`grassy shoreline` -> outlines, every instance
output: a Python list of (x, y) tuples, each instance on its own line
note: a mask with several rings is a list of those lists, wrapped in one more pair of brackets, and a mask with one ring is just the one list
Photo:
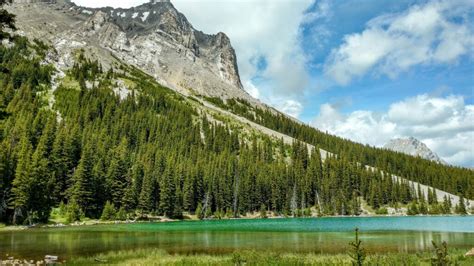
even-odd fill
[[(252, 250), (235, 252), (230, 254), (220, 255), (196, 254), (187, 255), (177, 254), (170, 254), (165, 251), (157, 249), (141, 249), (137, 250), (110, 252), (89, 257), (82, 257), (73, 259), (67, 262), (67, 265), (97, 265), (101, 264), (126, 265), (353, 265), (350, 256), (346, 254), (325, 254), (307, 253), (309, 254), (289, 253), (283, 254), (271, 252), (264, 252)], [(410, 254), (400, 253), (374, 254), (368, 254), (364, 265), (431, 265), (432, 252), (423, 252)], [(468, 257), (464, 256), (466, 250), (450, 250), (449, 260), (458, 265), (474, 265), (474, 257)]]

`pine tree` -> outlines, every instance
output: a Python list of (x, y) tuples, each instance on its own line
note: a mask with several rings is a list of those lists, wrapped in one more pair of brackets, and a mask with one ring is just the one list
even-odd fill
[(26, 135), (23, 135), (20, 141), (20, 145), (18, 158), (15, 173), (15, 177), (13, 181), (13, 185), (12, 192), (13, 196), (12, 201), (12, 206), (14, 209), (13, 223), (16, 224), (22, 223), (25, 218), (27, 218), (27, 214), (29, 210), (31, 202), (31, 189), (33, 182), (31, 175), (31, 160), (32, 146)]
[(141, 211), (147, 213), (147, 212), (151, 212), (154, 208), (154, 194), (155, 180), (150, 171), (145, 171), (144, 175), (143, 182), (139, 196), (138, 207)]
[(160, 196), (159, 209), (161, 213), (165, 216), (172, 218), (178, 215), (175, 208), (176, 194), (176, 188), (174, 182), (173, 173), (170, 166), (168, 165), (160, 181)]
[(349, 245), (350, 245), (352, 250), (351, 250), (350, 254), (349, 254), (352, 259), (352, 263), (353, 265), (362, 266), (364, 262), (366, 257), (366, 253), (364, 248), (362, 248), (362, 242), (359, 238), (359, 230), (357, 227), (355, 230), (355, 240), (354, 242), (350, 242)]
[(107, 201), (103, 209), (103, 211), (100, 219), (104, 221), (108, 221), (115, 220), (117, 211), (116, 210), (114, 204), (109, 201)]
[(457, 214), (463, 215), (467, 215), (467, 213), (465, 201), (464, 197), (461, 195), (459, 198), (459, 202), (455, 209)]
[(47, 223), (53, 204), (54, 197), (51, 193), (53, 189), (54, 185), (50, 171), (51, 167), (49, 159), (48, 159), (53, 145), (54, 135), (56, 128), (56, 117), (50, 117), (46, 126), (42, 134), (31, 161), (31, 178), (33, 182), (31, 189), (31, 205), (30, 207), (31, 211), (35, 212), (39, 222)]
[(202, 205), (201, 203), (198, 203), (195, 213), (198, 218), (198, 219), (202, 220), (204, 218), (204, 214), (203, 210)]
[(192, 211), (193, 206), (195, 206), (194, 197), (194, 190), (193, 177), (189, 176), (185, 179), (183, 189), (183, 209), (187, 211)]
[(77, 202), (73, 199), (68, 203), (67, 208), (66, 218), (68, 223), (71, 223), (79, 221), (83, 218), (84, 214), (81, 208)]
[(128, 216), (127, 218), (127, 213), (123, 205), (118, 211), (116, 214), (116, 219), (120, 221), (124, 221), (127, 220)]
[(112, 152), (112, 157), (109, 168), (108, 166), (106, 179), (112, 200), (115, 206), (122, 206), (123, 196), (126, 188), (128, 184), (127, 181), (128, 162), (127, 161), (127, 149), (128, 143), (127, 139), (123, 138), (120, 143)]
[(447, 195), (445, 195), (444, 198), (442, 209), (443, 209), (443, 213), (446, 214), (451, 214), (451, 202), (449, 197), (449, 200)]
[(72, 185), (69, 190), (69, 196), (70, 200), (78, 204), (79, 208), (84, 211), (86, 216), (91, 215), (91, 211), (93, 208), (92, 204), (94, 201), (93, 194), (94, 196), (94, 185), (92, 173), (93, 167), (92, 149), (90, 144), (86, 144), (83, 150), (82, 155), (76, 170), (72, 178)]

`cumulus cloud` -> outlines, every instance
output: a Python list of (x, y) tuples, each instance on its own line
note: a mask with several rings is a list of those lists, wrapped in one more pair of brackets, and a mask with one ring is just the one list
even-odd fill
[(296, 118), (301, 114), (303, 107), (301, 103), (297, 101), (293, 100), (285, 100), (282, 104), (281, 106), (276, 106), (281, 110), (287, 114)]
[(463, 55), (469, 54), (473, 56), (474, 38), (474, 30), (466, 15), (474, 9), (474, 2), (470, 0), (451, 1), (447, 0), (439, 1), (435, 0), (421, 5), (414, 5), (404, 12), (395, 14), (381, 15), (368, 22), (364, 31), (345, 36), (343, 44), (332, 51), (325, 65), (325, 73), (340, 84), (347, 85), (353, 78), (362, 76), (373, 69), (376, 74), (384, 74), (394, 78), (401, 72), (406, 71), (415, 65), (448, 64), (455, 62)]
[(474, 166), (474, 105), (465, 104), (463, 96), (434, 97), (424, 94), (391, 104), (387, 112), (379, 113), (361, 110), (347, 114), (343, 114), (334, 106), (330, 104), (322, 104), (319, 116), (313, 120), (312, 125), (324, 131), (346, 138), (376, 146), (382, 146), (392, 138), (412, 136), (421, 140), (446, 161), (454, 165)]

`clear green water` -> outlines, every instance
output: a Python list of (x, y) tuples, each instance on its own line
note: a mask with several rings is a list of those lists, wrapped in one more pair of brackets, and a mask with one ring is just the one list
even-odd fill
[(47, 254), (60, 255), (63, 259), (77, 256), (92, 255), (103, 252), (141, 248), (157, 248), (166, 250), (171, 253), (180, 253), (184, 254), (201, 253), (218, 254), (232, 252), (236, 250), (254, 249), (281, 252), (341, 253), (347, 250), (347, 243), (353, 240), (353, 228), (360, 227), (364, 246), (371, 252), (413, 252), (431, 249), (431, 241), (447, 241), (450, 248), (462, 248), (466, 249), (474, 247), (474, 216), (466, 217), (411, 217), (331, 218), (243, 220), (199, 221), (190, 221), (166, 223), (149, 223), (56, 228), (48, 229), (36, 229), (12, 232), (0, 232), (0, 256), (7, 254), (30, 259), (40, 258)]

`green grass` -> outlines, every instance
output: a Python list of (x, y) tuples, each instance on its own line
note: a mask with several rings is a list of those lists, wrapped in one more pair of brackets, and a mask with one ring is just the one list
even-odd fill
[[(211, 255), (201, 254), (191, 255), (169, 254), (165, 251), (156, 249), (138, 249), (140, 250), (111, 252), (91, 257), (84, 257), (71, 260), (66, 263), (69, 265), (152, 265), (352, 265), (350, 257), (346, 254), (299, 254), (293, 253), (283, 254), (270, 252), (254, 251), (239, 251), (232, 254), (220, 255)], [(429, 252), (409, 254), (400, 253), (376, 254), (367, 255), (366, 265), (431, 265), (430, 259), (434, 254)], [(450, 260), (459, 265), (474, 265), (474, 257), (464, 257), (465, 250), (452, 250), (450, 253)]]

